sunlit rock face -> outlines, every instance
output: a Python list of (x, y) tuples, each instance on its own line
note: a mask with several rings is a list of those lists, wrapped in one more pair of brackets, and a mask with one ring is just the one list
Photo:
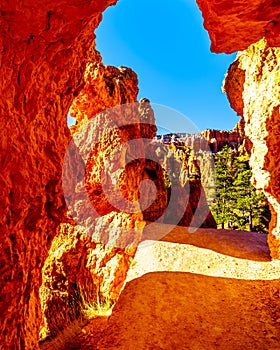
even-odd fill
[(240, 130), (240, 126), (241, 125), (237, 124), (234, 130), (230, 131), (218, 130), (210, 130), (208, 129), (201, 132), (202, 136), (206, 139), (214, 154), (221, 150), (224, 146), (228, 145), (234, 149), (238, 149), (239, 146), (243, 143), (244, 139), (243, 135), (242, 134), (242, 130)]
[(272, 211), (272, 218), (268, 240), (271, 252), (273, 258), (280, 258), (280, 185), (279, 181), (280, 177), (280, 167), (279, 162), (280, 156), (279, 130), (280, 116), (279, 112), (280, 104), (280, 49), (268, 45), (267, 41), (263, 39), (257, 43), (252, 45), (246, 50), (239, 53), (236, 60), (230, 67), (225, 82), (225, 89), (232, 107), (240, 114), (243, 115), (245, 123), (245, 133), (251, 144), (251, 156), (250, 163), (252, 167), (254, 184), (257, 189), (262, 189), (268, 198)]
[(249, 45), (258, 41), (265, 36), (270, 46), (280, 46), (280, 24), (279, 20), (280, 8), (279, 0), (235, 0), (231, 1), (225, 0), (196, 0), (202, 12), (204, 19), (204, 25), (208, 32), (211, 40), (211, 51), (221, 53), (221, 52), (230, 53), (240, 50), (247, 49)]
[(244, 117), (244, 128), (247, 148), (251, 151), (251, 162), (255, 186), (265, 192), (271, 205), (272, 217), (270, 228), (269, 241), (272, 257), (280, 259), (280, 230), (279, 215), (280, 211), (279, 198), (279, 145), (278, 141), (279, 127), (279, 63), (280, 29), (279, 20), (280, 2), (272, 0), (253, 0), (249, 1), (239, 0), (231, 2), (214, 0), (210, 1), (196, 0), (204, 16), (204, 26), (208, 30), (211, 41), (211, 51), (230, 53), (235, 51), (246, 50), (239, 53), (235, 62), (231, 65), (224, 84), (224, 88), (232, 107), (239, 115)]
[(1, 147), (0, 158), (1, 168), (0, 183), (1, 189), (0, 193), (1, 275), (1, 292), (0, 321), (1, 344), (4, 349), (36, 349), (39, 335), (39, 326), (41, 322), (39, 295), (39, 287), (41, 283), (41, 270), (59, 222), (64, 222), (65, 208), (61, 186), (62, 161), (70, 137), (66, 122), (67, 113), (74, 97), (83, 84), (83, 74), (94, 37), (94, 31), (101, 19), (101, 14), (108, 5), (113, 4), (115, 0), (87, 1), (74, 0), (70, 1), (60, 0), (55, 2), (23, 1), (1, 1), (1, 39), (0, 43), (1, 59), (1, 86), (0, 109)]

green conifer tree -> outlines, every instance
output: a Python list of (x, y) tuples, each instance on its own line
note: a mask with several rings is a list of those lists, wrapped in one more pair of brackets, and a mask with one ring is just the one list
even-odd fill
[(217, 224), (222, 228), (227, 228), (243, 230), (263, 232), (267, 233), (270, 219), (270, 212), (266, 198), (263, 193), (255, 189), (251, 182), (252, 173), (249, 166), (249, 157), (241, 155), (236, 152), (231, 150), (227, 145), (215, 157), (216, 179), (216, 198), (211, 208)]

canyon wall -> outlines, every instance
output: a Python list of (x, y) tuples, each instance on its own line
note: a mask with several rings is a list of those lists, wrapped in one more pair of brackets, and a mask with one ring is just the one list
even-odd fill
[[(280, 258), (280, 225), (279, 221), (280, 209), (280, 169), (279, 162), (280, 146), (278, 138), (280, 134), (279, 130), (280, 116), (279, 112), (280, 102), (280, 90), (279, 86), (280, 80), (280, 48), (270, 47), (265, 39), (263, 39), (257, 43), (252, 45), (246, 50), (239, 53), (235, 61), (229, 69), (224, 86), (225, 90), (228, 95), (230, 103), (240, 113), (241, 110), (245, 121), (245, 132), (251, 143), (251, 155), (250, 162), (253, 172), (253, 182), (256, 188), (263, 190), (269, 201), (272, 213), (272, 218), (268, 240), (271, 252), (273, 258)], [(241, 106), (236, 106), (239, 102)]]
[(242, 144), (244, 140), (242, 134), (239, 129), (237, 124), (237, 126), (234, 130), (230, 131), (218, 130), (214, 130), (208, 129), (201, 132), (201, 134), (207, 141), (207, 142), (213, 153), (216, 153), (220, 151), (224, 146), (228, 145), (233, 148), (237, 150), (240, 145), (242, 145)]
[(280, 24), (279, 20), (280, 12), (280, 5), (278, 0), (235, 0), (231, 1), (225, 0), (195, 0), (201, 10), (204, 20), (204, 26), (209, 34), (211, 42), (211, 51), (218, 53), (232, 53), (239, 50), (247, 49), (249, 45), (258, 41), (264, 37), (267, 39), (268, 45), (273, 46), (280, 46)]
[(60, 0), (55, 2), (19, 1), (2, 1), (1, 6), (0, 30), (1, 72), (0, 84), (1, 88), (0, 109), (1, 146), (0, 159), (1, 168), (0, 181), (1, 190), (0, 195), (1, 217), (0, 221), (1, 245), (1, 286), (0, 323), (1, 347), (8, 349), (34, 349), (38, 348), (39, 327), (42, 321), (39, 298), (39, 288), (41, 284), (41, 271), (56, 231), (56, 227), (65, 220), (65, 206), (61, 184), (63, 158), (70, 136), (67, 124), (67, 114), (73, 99), (83, 85), (83, 75), (94, 38), (94, 30), (98, 25), (102, 17), (102, 11), (115, 1), (100, 1)]
[(247, 149), (251, 152), (251, 163), (254, 183), (257, 188), (263, 190), (270, 203), (272, 215), (268, 240), (272, 257), (280, 259), (280, 225), (279, 221), (280, 209), (279, 186), (279, 144), (278, 139), (279, 131), (279, 69), (280, 23), (280, 2), (273, 0), (237, 0), (232, 2), (211, 0), (196, 0), (204, 16), (204, 26), (208, 31), (212, 43), (211, 47), (212, 51), (229, 53), (242, 50), (229, 69), (224, 85), (224, 89), (232, 107), (239, 115), (244, 117), (244, 128)]
[[(165, 144), (158, 142), (154, 139), (148, 150), (147, 155), (146, 168), (149, 172), (148, 176), (157, 180), (157, 185), (160, 198), (164, 196), (164, 201), (156, 201), (147, 209), (143, 211), (144, 219), (154, 222), (160, 217), (159, 212), (162, 216), (161, 222), (169, 224), (185, 226), (216, 228), (216, 224), (208, 205), (204, 187), (207, 187), (206, 181), (202, 181), (204, 171), (201, 171), (202, 167), (210, 167), (215, 165), (210, 162), (213, 160), (211, 152), (203, 152), (199, 149), (200, 153), (195, 156), (195, 152), (190, 148), (183, 145), (179, 142), (174, 142), (170, 144)], [(149, 162), (148, 158), (154, 158), (155, 153), (164, 170), (163, 174), (158, 168), (157, 164)], [(206, 171), (209, 179), (211, 176), (211, 171)]]
[(188, 134), (180, 133), (174, 134), (158, 135), (154, 138), (153, 142), (160, 144), (172, 144), (184, 145), (191, 148), (196, 152), (203, 150), (211, 151), (214, 153), (220, 152), (222, 148), (227, 145), (237, 150), (240, 145), (242, 145), (245, 140), (244, 129), (244, 122), (242, 118), (232, 131), (208, 129), (196, 134)]
[[(41, 289), (41, 301), (44, 318), (44, 327), (41, 332), (42, 339), (55, 336), (72, 322), (83, 317), (86, 310), (93, 309), (101, 302), (111, 306), (118, 297), (126, 277), (126, 273), (141, 237), (142, 229), (145, 225), (138, 198), (138, 188), (141, 181), (145, 162), (145, 156), (133, 163), (125, 160), (134, 153), (130, 141), (138, 138), (140, 147), (144, 147), (142, 137), (152, 138), (156, 130), (152, 108), (147, 107), (148, 101), (136, 102), (138, 91), (138, 80), (136, 74), (130, 69), (123, 67), (117, 68), (103, 65), (99, 53), (92, 48), (90, 57), (84, 75), (85, 84), (71, 106), (71, 114), (78, 121), (71, 129), (73, 139), (68, 148), (63, 167), (63, 188), (71, 220), (66, 224), (60, 226), (58, 235), (53, 242), (50, 253), (43, 268), (43, 283)], [(141, 117), (150, 122), (145, 129), (141, 128)], [(123, 203), (129, 204), (124, 208)]]
[[(96, 55), (91, 49), (94, 38), (94, 31), (101, 19), (101, 14), (107, 6), (114, 4), (115, 0), (88, 1), (74, 0), (69, 1), (61, 0), (55, 2), (17, 1), (4, 1), (1, 5), (0, 31), (1, 71), (0, 125), (2, 130), (0, 159), (1, 165), (0, 185), (1, 229), (1, 302), (0, 307), (1, 321), (0, 330), (4, 349), (38, 349), (39, 326), (43, 323), (39, 300), (39, 288), (41, 284), (41, 271), (58, 226), (64, 222), (67, 232), (71, 232), (73, 223), (67, 217), (61, 182), (63, 161), (70, 137), (66, 122), (70, 105), (84, 85), (84, 73), (91, 54)], [(256, 63), (252, 54), (247, 67), (239, 70), (244, 80), (244, 91), (248, 93), (244, 103), (245, 132), (256, 142), (256, 133), (249, 124), (253, 112), (252, 126), (267, 128), (261, 135), (262, 139), (255, 147), (255, 159), (260, 161), (261, 170), (259, 174), (264, 176), (265, 190), (273, 206), (275, 213), (271, 229), (271, 244), (273, 255), (278, 256), (277, 239), (279, 226), (276, 215), (279, 205), (277, 147), (276, 141), (279, 117), (277, 99), (272, 99), (263, 91), (266, 83), (270, 90), (275, 87), (278, 75), (265, 74), (265, 70), (277, 73), (278, 61), (277, 50), (270, 46), (279, 45), (278, 1), (237, 0), (233, 2), (197, 0), (205, 17), (205, 26), (210, 32), (213, 50), (217, 52), (231, 52), (244, 49), (266, 35), (267, 42), (249, 48), (249, 54), (256, 52)], [(117, 212), (101, 213), (107, 217), (107, 226), (100, 225), (100, 236), (108, 237), (111, 223), (117, 232), (121, 220)], [(263, 111), (264, 116), (250, 110), (251, 101), (246, 107), (247, 101), (255, 96), (254, 87), (258, 96), (263, 96), (265, 105), (273, 107)], [(254, 78), (259, 85), (249, 80), (249, 72), (252, 67)], [(111, 95), (116, 97), (108, 79), (108, 88)], [(134, 221), (127, 220), (129, 230), (134, 227)], [(260, 183), (258, 176), (255, 170), (256, 183)], [(123, 192), (129, 196), (127, 189), (123, 187)], [(145, 133), (145, 128), (137, 133)], [(259, 57), (261, 64), (257, 63)]]
[[(156, 132), (153, 126), (153, 114), (146, 99), (136, 103), (137, 87), (137, 76), (127, 68), (104, 67), (93, 45), (94, 31), (101, 19), (101, 12), (115, 1), (87, 3), (78, 1), (66, 2), (61, 1), (55, 4), (5, 2), (2, 6), (1, 29), (2, 74), (1, 85), (1, 126), (3, 134), (1, 140), (1, 218), (1, 277), (2, 300), (1, 305), (1, 341), (7, 349), (37, 349), (40, 326), (44, 325), (44, 335), (52, 336), (82, 312), (79, 303), (70, 309), (74, 302), (85, 298), (85, 302), (92, 300), (94, 294), (99, 293), (113, 301), (117, 298), (133, 255), (144, 224), (141, 211), (125, 215), (118, 210), (118, 206), (110, 205), (101, 191), (102, 185), (101, 173), (110, 167), (110, 159), (105, 159), (112, 149), (131, 139), (151, 138)], [(91, 140), (87, 140), (85, 153), (89, 150), (91, 141), (102, 140), (89, 155), (89, 160), (86, 164), (88, 186), (80, 193), (77, 186), (72, 188), (72, 194), (66, 198), (73, 210), (88, 215), (84, 210), (80, 210), (77, 198), (85, 192), (96, 207), (99, 215), (89, 226), (94, 228), (94, 233), (84, 232), (84, 227), (67, 215), (62, 184), (62, 178), (71, 186), (75, 186), (71, 165), (62, 172), (65, 151), (74, 152), (73, 165), (76, 178), (83, 177), (85, 171), (73, 144), (68, 145), (72, 137), (67, 126), (67, 114), (72, 103), (71, 113), (76, 117), (77, 125), (72, 128), (72, 136), (83, 128), (88, 120), (97, 113), (117, 105), (132, 102), (134, 110), (95, 118)], [(138, 202), (138, 186), (141, 179), (150, 179), (149, 166), (145, 160), (128, 163), (122, 175), (117, 170), (114, 175), (123, 177), (122, 195), (140, 209)], [(136, 125), (107, 132), (115, 122), (126, 121), (129, 113), (135, 116)], [(126, 154), (130, 157), (130, 148), (123, 148), (122, 156), (114, 166), (121, 165)], [(161, 209), (167, 204), (167, 192), (158, 197)], [(42, 316), (39, 299), (39, 288), (42, 282), (41, 273), (43, 267), (43, 283), (41, 288)], [(108, 194), (115, 193), (115, 187), (107, 187)], [(80, 294), (81, 289), (86, 289), (89, 294)], [(158, 210), (158, 205), (153, 205), (154, 211)], [(109, 241), (115, 244), (106, 246)], [(127, 236), (122, 234), (125, 229)]]

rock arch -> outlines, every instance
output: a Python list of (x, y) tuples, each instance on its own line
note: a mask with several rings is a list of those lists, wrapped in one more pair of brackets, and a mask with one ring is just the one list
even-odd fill
[[(0, 221), (1, 243), (1, 286), (2, 298), (0, 312), (2, 319), (0, 328), (6, 349), (36, 349), (38, 345), (38, 330), (42, 320), (39, 302), (39, 287), (41, 283), (41, 270), (58, 225), (66, 219), (66, 210), (61, 187), (61, 173), (64, 153), (70, 138), (66, 122), (67, 114), (74, 97), (78, 94), (84, 83), (83, 76), (94, 39), (94, 31), (102, 17), (102, 13), (107, 6), (115, 4), (117, 0), (85, 1), (80, 0), (48, 2), (5, 0), (1, 5), (1, 39), (0, 43), (1, 57), (1, 95), (0, 99), (1, 151), (0, 157), (1, 167), (0, 179), (1, 189), (0, 197), (1, 217)], [(280, 45), (278, 15), (280, 8), (278, 1), (268, 0), (237, 0), (233, 1), (197, 0), (205, 19), (205, 27), (209, 31), (212, 42), (212, 49), (216, 52), (230, 52), (247, 49), (249, 45), (256, 42), (265, 36), (267, 49), (271, 54), (276, 52), (271, 47)], [(279, 228), (276, 217), (279, 210), (279, 196), (278, 185), (279, 163), (276, 158), (280, 148), (275, 141), (279, 117), (279, 107), (276, 101), (274, 109), (266, 115), (265, 126), (267, 134), (263, 134), (263, 139), (267, 149), (263, 166), (270, 176), (266, 189), (274, 209), (274, 218), (271, 229), (271, 244), (273, 257), (279, 257), (278, 243), (277, 239)], [(248, 123), (258, 119), (257, 114), (251, 120), (247, 98), (243, 93), (247, 135), (254, 144), (255, 140)], [(252, 46), (248, 50), (261, 52), (259, 46)], [(249, 79), (245, 84), (248, 91), (251, 87)]]

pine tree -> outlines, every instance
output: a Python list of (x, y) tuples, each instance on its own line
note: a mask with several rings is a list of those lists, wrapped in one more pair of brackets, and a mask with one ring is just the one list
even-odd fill
[(249, 166), (249, 156), (239, 156), (237, 152), (233, 151), (227, 146), (215, 156), (216, 178), (216, 198), (211, 209), (218, 225), (222, 228), (228, 228), (262, 232), (267, 232), (270, 219), (270, 213), (267, 201), (263, 193), (256, 191), (251, 182), (252, 173)]
[(234, 178), (232, 173), (233, 171), (232, 165), (233, 165), (232, 153), (230, 148), (226, 146), (222, 150), (219, 154), (217, 154), (215, 159), (216, 175), (216, 199), (212, 207), (213, 213), (217, 223), (219, 225), (223, 228), (228, 227), (230, 222), (233, 220), (232, 205), (232, 199), (233, 184)]
[(255, 189), (251, 182), (252, 174), (251, 170), (250, 170), (248, 161), (244, 162), (240, 161), (237, 157), (236, 162), (240, 169), (235, 180), (233, 183), (236, 195), (234, 209), (238, 223), (238, 228), (246, 230), (253, 231), (267, 232), (269, 223), (271, 217), (268, 205), (267, 200), (263, 193)]

